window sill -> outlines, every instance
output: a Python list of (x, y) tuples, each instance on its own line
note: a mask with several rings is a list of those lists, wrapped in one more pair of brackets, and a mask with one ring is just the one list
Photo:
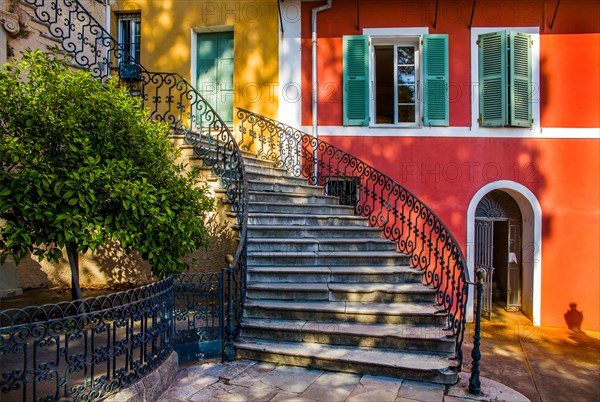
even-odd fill
[(373, 124), (368, 126), (368, 128), (377, 129), (387, 129), (391, 128), (398, 129), (420, 129), (423, 127), (420, 125), (410, 125), (390, 124)]

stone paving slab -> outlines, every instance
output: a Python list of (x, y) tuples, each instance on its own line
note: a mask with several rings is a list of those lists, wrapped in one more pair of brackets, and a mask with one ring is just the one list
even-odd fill
[(463, 376), (457, 385), (449, 388), (444, 400), (445, 401), (449, 401), (453, 399), (463, 401), (468, 400), (472, 401), (489, 400), (498, 400), (508, 402), (523, 402), (530, 400), (516, 391), (502, 384), (480, 376), (481, 388), (481, 394), (477, 396), (470, 394), (468, 390), (469, 382), (469, 376)]
[(405, 380), (402, 383), (398, 393), (398, 396), (401, 401), (404, 401), (438, 402), (443, 400), (445, 390), (445, 386), (440, 384), (435, 384), (420, 382)]
[(453, 386), (449, 386), (377, 376), (327, 372), (299, 367), (283, 366), (253, 361), (239, 360), (231, 363), (199, 363), (180, 369), (173, 384), (160, 398), (159, 402), (211, 402), (215, 401), (236, 402), (382, 402), (409, 402), (420, 401), (441, 402), (506, 401), (515, 402), (530, 401), (526, 397), (499, 383), (485, 378), (481, 378), (483, 392), (479, 397), (468, 394), (468, 375), (463, 375), (461, 381)]
[(309, 370), (299, 367), (284, 366), (274, 367), (274, 370), (263, 378), (262, 382), (278, 388), (285, 392), (298, 393), (304, 392), (323, 372), (319, 370)]

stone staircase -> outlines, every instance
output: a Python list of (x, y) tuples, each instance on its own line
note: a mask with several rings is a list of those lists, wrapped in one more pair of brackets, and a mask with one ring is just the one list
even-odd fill
[(458, 381), (454, 356), (455, 341), (445, 329), (447, 317), (435, 303), (436, 291), (422, 285), (422, 274), (409, 266), (408, 257), (396, 252), (395, 243), (382, 238), (381, 229), (369, 227), (367, 219), (353, 215), (353, 207), (340, 205), (337, 197), (324, 196), (322, 187), (308, 186), (306, 180), (288, 175), (285, 170), (245, 152), (245, 162), (249, 188), (247, 295), (240, 336), (236, 344), (237, 353), (241, 358), (352, 373), (394, 376), (414, 380), (451, 384)]

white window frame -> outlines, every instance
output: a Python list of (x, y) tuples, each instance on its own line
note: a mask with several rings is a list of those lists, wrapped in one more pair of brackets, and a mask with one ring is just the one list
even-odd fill
[[(428, 33), (428, 28), (369, 28), (363, 30), (363, 35), (369, 36), (369, 83), (370, 87), (369, 112), (369, 128), (422, 128), (423, 105), (422, 89), (423, 91), (422, 50), (422, 36)], [(416, 82), (415, 123), (407, 123), (377, 124), (375, 112), (376, 85), (375, 80), (375, 46), (386, 45), (415, 45), (415, 50), (419, 53), (415, 57), (415, 78)], [(394, 51), (394, 80), (396, 83), (394, 90), (394, 112), (395, 120), (397, 120), (397, 110), (398, 106), (397, 95), (397, 55)]]

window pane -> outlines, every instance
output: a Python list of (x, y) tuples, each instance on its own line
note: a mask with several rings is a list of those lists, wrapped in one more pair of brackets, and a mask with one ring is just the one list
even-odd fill
[(413, 105), (399, 105), (398, 108), (398, 122), (401, 123), (414, 123), (415, 121), (415, 106)]
[(378, 124), (394, 124), (394, 89), (395, 85), (394, 80), (394, 50), (393, 46), (376, 46), (375, 50), (375, 122)]
[(398, 64), (401, 65), (410, 64), (414, 64), (414, 47), (398, 47)]
[(414, 103), (415, 101), (415, 86), (413, 85), (400, 85), (398, 88), (398, 103)]
[(415, 80), (415, 67), (413, 66), (403, 66), (398, 68), (398, 84), (414, 84)]
[(135, 20), (134, 22), (133, 20), (133, 35), (132, 54), (134, 58), (135, 61), (139, 62), (140, 58), (140, 45), (141, 39), (140, 26), (140, 22), (139, 20)]

